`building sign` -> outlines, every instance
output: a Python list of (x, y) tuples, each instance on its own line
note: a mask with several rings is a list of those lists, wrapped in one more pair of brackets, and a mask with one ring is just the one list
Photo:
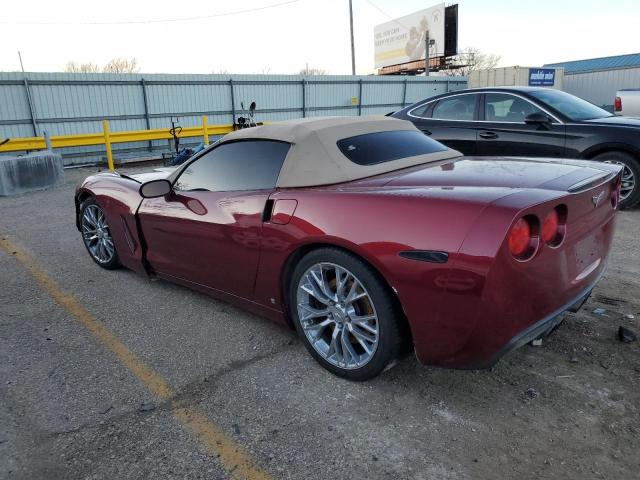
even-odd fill
[(430, 58), (445, 55), (445, 3), (437, 5), (374, 27), (374, 46), (375, 68), (381, 68), (387, 66), (407, 63), (425, 59), (427, 31), (431, 45), (429, 53)]
[(543, 68), (529, 68), (529, 86), (554, 86), (555, 78), (555, 69)]

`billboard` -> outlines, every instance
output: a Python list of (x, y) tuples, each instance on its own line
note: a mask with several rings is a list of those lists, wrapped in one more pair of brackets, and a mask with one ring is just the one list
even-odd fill
[(445, 7), (445, 38), (444, 57), (450, 57), (458, 55), (458, 5), (456, 4)]
[(528, 86), (554, 86), (555, 80), (555, 69), (549, 68), (529, 68), (529, 77)]
[(445, 56), (445, 3), (434, 6), (374, 27), (374, 56), (376, 68), (412, 62), (418, 60), (425, 59), (426, 36), (427, 30), (431, 41), (430, 57)]

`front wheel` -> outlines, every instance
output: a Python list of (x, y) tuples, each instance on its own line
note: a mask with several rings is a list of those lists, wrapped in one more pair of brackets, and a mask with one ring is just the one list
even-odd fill
[(631, 155), (625, 152), (613, 151), (597, 155), (593, 160), (603, 161), (607, 163), (617, 164), (623, 167), (621, 188), (620, 191), (620, 208), (623, 209), (632, 207), (640, 203), (640, 162)]
[(83, 202), (80, 207), (80, 222), (83, 241), (86, 248), (91, 257), (97, 264), (106, 269), (113, 269), (119, 267), (118, 257), (108, 224), (104, 212), (92, 196)]
[(336, 248), (320, 248), (305, 255), (294, 270), (289, 293), (292, 317), (297, 331), (311, 355), (326, 369), (343, 378), (359, 381), (367, 380), (376, 376), (401, 353), (402, 336), (392, 295), (377, 273), (356, 256)]

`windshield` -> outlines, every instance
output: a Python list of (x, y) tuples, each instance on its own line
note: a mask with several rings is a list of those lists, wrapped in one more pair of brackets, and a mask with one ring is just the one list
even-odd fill
[(608, 117), (612, 116), (609, 112), (586, 101), (580, 98), (561, 91), (549, 89), (547, 90), (538, 90), (530, 92), (530, 95), (552, 107), (570, 119), (576, 121)]

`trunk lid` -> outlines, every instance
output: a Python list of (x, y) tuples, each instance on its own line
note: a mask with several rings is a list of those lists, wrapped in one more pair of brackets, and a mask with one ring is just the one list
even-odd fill
[[(547, 190), (568, 191), (576, 185), (600, 181), (616, 172), (616, 168), (607, 164), (578, 160), (561, 160), (508, 157), (491, 158), (483, 157), (464, 157), (458, 160), (443, 163), (423, 165), (419, 167), (388, 173), (386, 177), (385, 187), (397, 188), (410, 187), (473, 187), (518, 188), (541, 188)], [(376, 183), (380, 184), (380, 178)]]

